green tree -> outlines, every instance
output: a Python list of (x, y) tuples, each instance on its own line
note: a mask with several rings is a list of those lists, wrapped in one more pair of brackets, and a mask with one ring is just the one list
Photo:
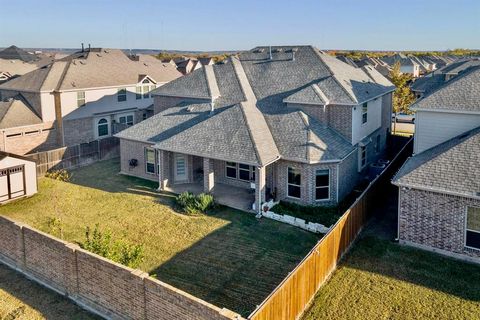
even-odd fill
[(400, 70), (400, 63), (396, 62), (390, 72), (389, 76), (392, 82), (396, 87), (396, 89), (393, 95), (393, 111), (396, 113), (402, 112), (403, 113), (411, 113), (409, 108), (411, 104), (415, 101), (415, 97), (410, 89), (409, 84), (412, 79), (412, 75), (402, 73)]

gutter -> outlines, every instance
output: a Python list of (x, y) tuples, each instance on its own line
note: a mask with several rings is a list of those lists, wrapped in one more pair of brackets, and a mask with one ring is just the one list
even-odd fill
[(469, 198), (477, 200), (480, 200), (480, 196), (477, 196), (469, 194), (462, 193), (451, 191), (445, 190), (429, 187), (424, 186), (410, 185), (402, 183), (396, 182), (392, 180), (392, 182), (390, 182), (400, 188), (405, 188), (431, 192), (460, 197), (465, 198)]

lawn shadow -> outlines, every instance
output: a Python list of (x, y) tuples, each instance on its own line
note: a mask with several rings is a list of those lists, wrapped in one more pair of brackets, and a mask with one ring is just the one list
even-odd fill
[(343, 262), (342, 266), (374, 273), (446, 293), (464, 299), (475, 301), (480, 301), (480, 265), (476, 265), (415, 248), (400, 245), (393, 240), (397, 237), (398, 191), (395, 186), (388, 186), (388, 201), (380, 202), (380, 206), (375, 209), (374, 216), (360, 236), (359, 240)]
[(32, 309), (41, 314), (46, 319), (69, 319), (86, 320), (101, 319), (100, 317), (93, 315), (82, 309), (66, 298), (24, 277), (15, 271), (0, 263), (0, 308), (2, 308), (2, 296), (6, 293), (21, 301), (22, 305), (9, 311), (2, 319), (17, 319), (24, 318)]
[(271, 293), (276, 286), (287, 276), (310, 250), (319, 239), (317, 235), (280, 223), (265, 219), (255, 219), (253, 214), (239, 211), (225, 207), (219, 207), (209, 215), (230, 221), (227, 225), (211, 233), (185, 250), (178, 253), (168, 261), (150, 271), (159, 279), (204, 300), (220, 307), (224, 307), (246, 316)]

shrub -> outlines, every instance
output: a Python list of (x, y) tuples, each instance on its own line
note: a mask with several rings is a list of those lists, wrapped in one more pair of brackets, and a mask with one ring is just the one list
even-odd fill
[(46, 177), (60, 181), (66, 182), (70, 181), (71, 176), (69, 172), (68, 171), (64, 169), (59, 169), (61, 170), (50, 170), (46, 172), (45, 177)]
[(49, 229), (49, 233), (62, 239), (63, 239), (63, 227), (62, 223), (60, 219), (56, 217), (48, 217), (47, 220), (47, 224)]
[(309, 222), (321, 223), (327, 227), (331, 226), (337, 221), (340, 216), (338, 213), (338, 208), (332, 206), (328, 207), (320, 206), (306, 206), (284, 201), (280, 201), (280, 203), (274, 206), (270, 211), (280, 214), (288, 215), (303, 219)]
[(92, 232), (88, 226), (85, 233), (86, 241), (79, 245), (84, 249), (104, 257), (132, 268), (137, 268), (143, 260), (144, 254), (143, 245), (133, 245), (121, 240), (113, 241), (111, 232), (107, 230), (103, 232), (99, 230), (99, 226), (97, 223)]
[(198, 195), (195, 195), (189, 192), (184, 192), (176, 197), (176, 202), (182, 211), (188, 214), (196, 214), (205, 213), (214, 206), (214, 199), (212, 195), (208, 194), (202, 193)]

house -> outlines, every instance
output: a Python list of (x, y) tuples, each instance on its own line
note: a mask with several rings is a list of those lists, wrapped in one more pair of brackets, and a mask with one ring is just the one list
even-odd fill
[(480, 67), (475, 67), (460, 74), (414, 104), (412, 109), (416, 111), (416, 131), (414, 143), (414, 154), (402, 167), (393, 179), (393, 183), (399, 187), (398, 238), (402, 243), (473, 261), (480, 262), (480, 82)]
[(283, 200), (312, 205), (337, 205), (368, 172), (369, 165), (382, 156), (390, 129), (393, 85), (372, 67), (355, 68), (311, 46), (281, 46), (277, 47), (258, 47), (229, 58), (222, 64), (208, 65), (153, 91), (155, 115), (148, 119), (119, 133), (121, 154), (121, 173), (160, 182), (158, 188), (178, 193), (185, 191), (213, 193), (219, 202), (246, 210), (261, 210), (260, 204), (269, 199)]
[(355, 63), (358, 67), (362, 67), (368, 65), (374, 67), (379, 73), (388, 78), (392, 69), (392, 67), (378, 58), (374, 57), (366, 57), (366, 58), (356, 61)]
[(381, 58), (381, 60), (387, 64), (391, 67), (393, 67), (396, 63), (400, 63), (400, 71), (403, 73), (407, 74), (411, 74), (414, 78), (420, 76), (420, 65), (415, 61), (414, 61), (409, 57), (401, 53), (398, 53), (394, 55)]
[(0, 51), (0, 83), (4, 82), (13, 78), (27, 73), (37, 69), (51, 63), (55, 60), (50, 56), (33, 54), (26, 51), (17, 47), (13, 45)]
[(34, 195), (37, 191), (36, 162), (25, 157), (0, 151), (0, 204), (2, 204), (17, 199)]
[[(124, 128), (139, 122), (153, 114), (153, 99), (149, 94), (153, 89), (181, 76), (174, 66), (147, 55), (128, 56), (120, 50), (92, 48), (80, 51), (0, 85), (1, 98), (6, 99), (20, 95), (26, 100), (45, 125), (49, 125), (51, 130), (47, 135), (42, 131), (45, 140), (55, 140), (59, 146), (79, 144), (111, 136)], [(23, 148), (25, 153), (38, 147), (34, 139), (25, 139)], [(10, 134), (20, 134), (25, 137), (25, 131), (32, 131), (27, 127), (24, 131)]]
[(201, 66), (213, 65), (215, 63), (213, 58), (211, 57), (199, 57), (198, 60), (200, 62)]

